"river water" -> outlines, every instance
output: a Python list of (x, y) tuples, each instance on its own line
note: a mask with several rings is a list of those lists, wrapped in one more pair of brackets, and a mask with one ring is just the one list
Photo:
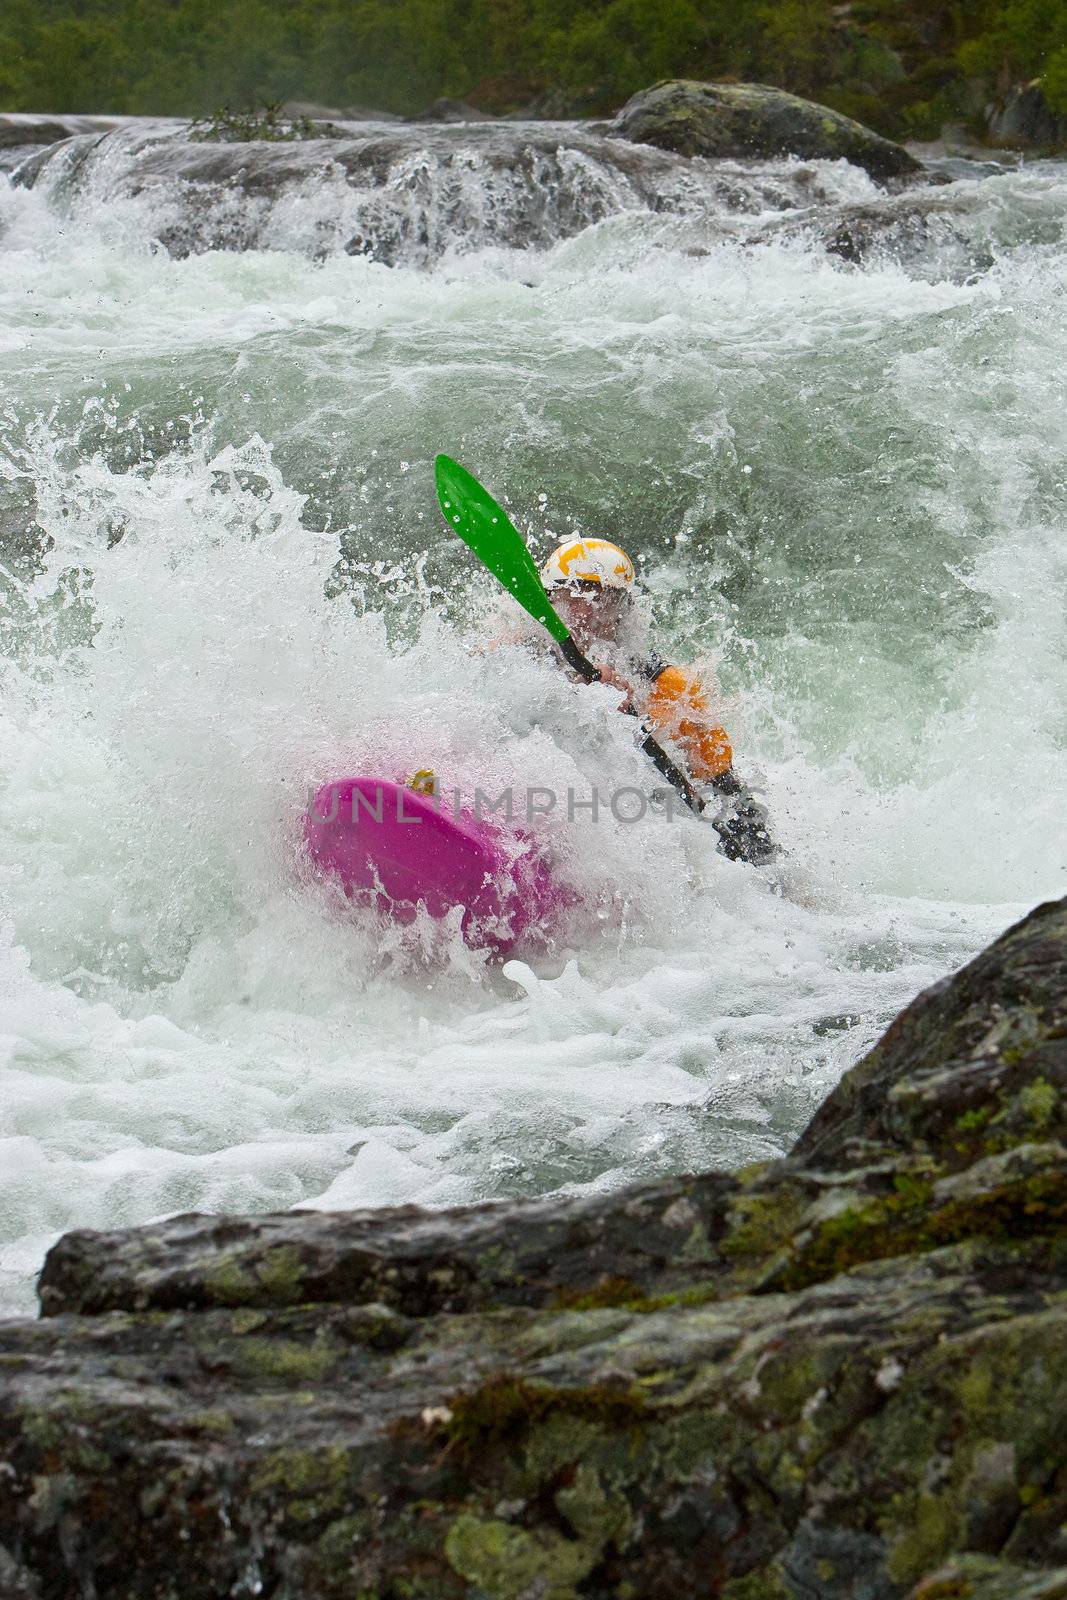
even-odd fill
[[(780, 1155), (834, 1082), (912, 995), (959, 965), (1039, 899), (1067, 891), (1062, 797), (1067, 790), (1067, 294), (1067, 166), (967, 172), (950, 190), (967, 224), (850, 264), (826, 253), (817, 230), (835, 208), (878, 200), (866, 176), (839, 163), (731, 168), (750, 198), (740, 207), (707, 178), (703, 200), (660, 212), (607, 184), (557, 243), (510, 248), (492, 221), (451, 214), (391, 264), (346, 251), (307, 223), (314, 185), (275, 207), (262, 247), (171, 256), (157, 245), (166, 196), (0, 184), (0, 840), (0, 1308), (29, 1313), (42, 1253), (63, 1229), (125, 1226), (177, 1211), (447, 1204), (593, 1186)], [(511, 619), (435, 511), (431, 462), (440, 449), (464, 461), (503, 499), (539, 554), (574, 527), (615, 538), (637, 558), (656, 646), (716, 680), (740, 773), (761, 789), (787, 854), (773, 875), (724, 861), (697, 823), (548, 818), (545, 836), (581, 900), (549, 948), (501, 967), (438, 925), (399, 931), (349, 907), (307, 874), (298, 841), (308, 786), (350, 770), (399, 774), (430, 765), (450, 783), (572, 789), (648, 782), (611, 690), (574, 687), (542, 654), (476, 645)]]

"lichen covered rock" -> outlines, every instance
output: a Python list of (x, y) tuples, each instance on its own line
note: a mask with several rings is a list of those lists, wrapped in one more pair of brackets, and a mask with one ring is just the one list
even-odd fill
[(791, 1154), (805, 1167), (852, 1168), (887, 1154), (921, 1155), (947, 1170), (956, 1171), (980, 1158), (1038, 1140), (1067, 1141), (1067, 900), (1043, 904), (957, 974), (919, 996), (896, 1019), (876, 1047), (848, 1073), (813, 1118)]
[(541, 1200), (459, 1210), (178, 1219), (125, 1233), (68, 1235), (50, 1254), (40, 1285), (45, 1318), (0, 1328), (0, 1593), (50, 1600), (269, 1594), (279, 1600), (486, 1600), (672, 1600), (683, 1593), (755, 1600), (1067, 1600), (1067, 1112), (1067, 902), (1041, 907), (955, 977), (918, 998), (830, 1096), (788, 1160), (755, 1170), (672, 1180), (582, 1202)]
[(792, 155), (808, 159), (846, 159), (878, 178), (907, 176), (921, 171), (920, 164), (906, 150), (839, 113), (786, 92), (760, 84), (714, 83), (678, 79), (664, 81), (631, 97), (609, 128), (615, 136), (691, 156), (767, 158)]

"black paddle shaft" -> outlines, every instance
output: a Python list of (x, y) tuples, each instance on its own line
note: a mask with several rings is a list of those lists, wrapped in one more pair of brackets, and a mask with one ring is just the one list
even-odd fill
[[(643, 727), (644, 737), (641, 747), (663, 777), (669, 782), (686, 804), (695, 814), (700, 815), (705, 808), (705, 803), (685, 774), (671, 758), (648, 729)], [(579, 650), (571, 636), (559, 643), (559, 648), (568, 665), (587, 682), (601, 681), (601, 673)], [(638, 716), (636, 709), (629, 705), (625, 708), (630, 715)]]

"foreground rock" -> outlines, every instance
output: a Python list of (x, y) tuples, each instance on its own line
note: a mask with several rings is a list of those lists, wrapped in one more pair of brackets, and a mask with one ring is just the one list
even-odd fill
[(792, 155), (808, 159), (846, 159), (879, 179), (914, 175), (921, 171), (920, 163), (903, 148), (837, 112), (781, 90), (757, 84), (706, 83), (690, 80), (667, 80), (630, 98), (609, 128), (614, 135), (691, 156), (765, 158)]
[(542, 1201), (428, 1214), (417, 1210), (241, 1219), (188, 1217), (122, 1234), (70, 1234), (51, 1251), (40, 1285), (46, 1319), (0, 1330), (0, 1592), (51, 1597), (388, 1596), (561, 1600), (720, 1595), (729, 1600), (1028, 1600), (1067, 1596), (1067, 1162), (1067, 901), (1040, 908), (961, 973), (917, 999), (828, 1099), (786, 1162), (738, 1173), (684, 1178), (578, 1203)]

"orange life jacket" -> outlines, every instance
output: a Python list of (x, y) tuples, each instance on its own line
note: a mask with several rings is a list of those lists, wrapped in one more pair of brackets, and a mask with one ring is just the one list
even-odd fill
[(675, 741), (684, 751), (691, 775), (698, 782), (706, 782), (719, 777), (730, 768), (732, 761), (731, 744), (725, 730), (712, 719), (706, 693), (697, 677), (676, 666), (663, 663), (654, 658), (647, 669), (650, 685), (642, 710), (655, 729)]

